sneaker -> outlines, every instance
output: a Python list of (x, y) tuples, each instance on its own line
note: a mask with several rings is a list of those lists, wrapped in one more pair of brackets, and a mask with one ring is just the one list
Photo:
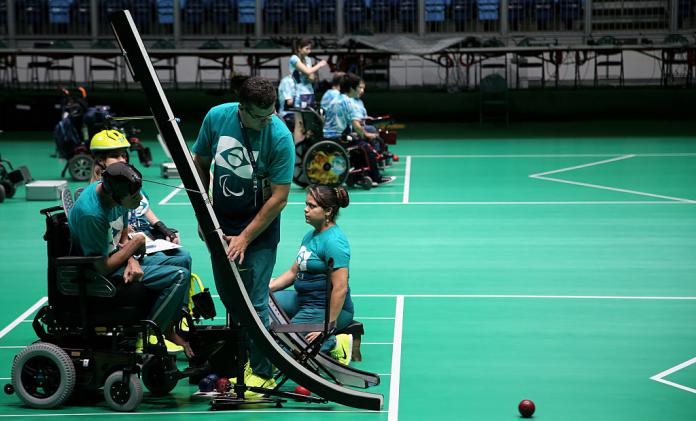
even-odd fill
[[(253, 374), (252, 370), (250, 366), (250, 362), (248, 360), (245, 364), (244, 373), (244, 380), (246, 384), (247, 382), (248, 377)], [(231, 385), (235, 385), (237, 382), (237, 378), (235, 377), (233, 378), (229, 378), (228, 381), (229, 381)]]
[[(274, 378), (267, 379), (257, 375), (251, 372), (249, 376), (245, 377), (245, 382), (246, 386), (253, 387), (258, 387), (268, 389), (273, 389), (277, 386)], [(243, 396), (248, 399), (260, 398), (264, 396), (264, 393), (255, 392), (247, 390)]]
[(378, 181), (373, 181), (372, 183), (372, 187), (378, 187), (376, 186), (387, 184), (392, 182), (397, 178), (394, 176), (384, 176)]
[[(165, 340), (165, 345), (169, 354), (174, 354), (179, 353), (184, 351), (184, 347), (176, 344), (166, 339)], [(141, 337), (139, 336), (136, 341), (135, 348), (135, 353), (143, 353), (143, 342)], [(153, 345), (157, 344), (158, 340), (156, 335), (150, 335), (148, 339), (149, 343)]]
[(352, 335), (348, 334), (340, 334), (336, 336), (336, 346), (329, 353), (331, 357), (335, 359), (340, 363), (344, 365), (348, 365), (350, 363), (352, 355), (352, 347), (353, 339)]

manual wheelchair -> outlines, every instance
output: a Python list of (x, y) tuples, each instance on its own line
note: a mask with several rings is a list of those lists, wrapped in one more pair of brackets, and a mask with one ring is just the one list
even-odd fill
[(61, 177), (65, 177), (66, 171), (75, 181), (85, 181), (91, 179), (94, 159), (89, 149), (90, 139), (97, 133), (103, 130), (112, 129), (121, 131), (127, 138), (131, 145), (129, 150), (137, 152), (141, 164), (146, 167), (151, 166), (152, 158), (150, 149), (142, 144), (137, 136), (141, 132), (125, 123), (129, 118), (117, 118), (108, 105), (89, 106), (86, 100), (86, 91), (82, 88), (78, 88), (80, 95), (75, 95), (66, 89), (62, 89), (62, 112), (61, 119), (54, 128), (54, 139), (56, 146), (56, 156), (67, 161), (61, 173)]
[(387, 127), (380, 130), (380, 145), (369, 145), (361, 146), (356, 144), (352, 141), (355, 135), (344, 135), (336, 139), (326, 139), (323, 135), (324, 118), (318, 111), (311, 108), (293, 109), (301, 116), (304, 139), (295, 145), (296, 154), (293, 181), (302, 188), (310, 184), (328, 185), (332, 186), (346, 184), (350, 187), (359, 186), (365, 189), (370, 189), (373, 185), (373, 181), (369, 175), (371, 168), (368, 152), (365, 148), (371, 148), (377, 157), (377, 165), (381, 168), (390, 166), (393, 161), (398, 161), (398, 157), (389, 152), (388, 145), (396, 143), (396, 133)]

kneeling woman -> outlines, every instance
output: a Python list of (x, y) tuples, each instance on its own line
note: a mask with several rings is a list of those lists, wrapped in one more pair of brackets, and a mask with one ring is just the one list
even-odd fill
[[(336, 223), (339, 209), (349, 206), (349, 195), (343, 187), (311, 186), (307, 188), (306, 205), (304, 211), (306, 222), (314, 228), (304, 236), (295, 261), (289, 270), (270, 282), (270, 289), (274, 294), (279, 305), (291, 318), (291, 323), (320, 323), (324, 321), (326, 302), (326, 282), (330, 281), (333, 285), (330, 300), (330, 322), (335, 324), (337, 330), (343, 329), (353, 321), (354, 308), (348, 284), (349, 274), (350, 248), (346, 236)], [(349, 334), (329, 337), (322, 346), (321, 351), (330, 351), (332, 356), (345, 364), (349, 363), (352, 346), (352, 338)], [(308, 332), (305, 338), (310, 342), (314, 340), (321, 332)], [(333, 259), (333, 268), (329, 280), (327, 275), (328, 261)], [(285, 289), (294, 284), (294, 290)]]

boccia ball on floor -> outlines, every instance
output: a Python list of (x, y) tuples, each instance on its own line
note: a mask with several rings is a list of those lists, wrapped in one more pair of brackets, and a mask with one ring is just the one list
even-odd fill
[(518, 406), (518, 409), (520, 413), (523, 418), (531, 418), (535, 411), (535, 405), (533, 401), (524, 399), (520, 402)]

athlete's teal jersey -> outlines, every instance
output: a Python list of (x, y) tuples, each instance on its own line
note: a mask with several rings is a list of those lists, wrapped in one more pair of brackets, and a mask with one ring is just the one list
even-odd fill
[[(318, 234), (314, 229), (307, 233), (303, 239), (296, 258), (298, 266), (298, 274), (294, 283), (295, 289), (298, 293), (298, 300), (300, 307), (306, 306), (324, 308), (326, 303), (326, 282), (329, 281), (327, 277), (327, 263), (329, 259), (333, 259), (333, 269), (349, 268), (350, 258), (350, 247), (346, 236), (338, 226), (335, 225)], [(343, 309), (352, 313), (354, 309), (350, 293), (350, 288), (348, 288)]]
[(123, 230), (127, 225), (128, 208), (117, 206), (110, 209), (100, 202), (96, 187), (100, 182), (95, 182), (86, 187), (80, 195), (69, 214), (68, 220), (72, 238), (78, 242), (84, 256), (107, 256), (117, 247)]

